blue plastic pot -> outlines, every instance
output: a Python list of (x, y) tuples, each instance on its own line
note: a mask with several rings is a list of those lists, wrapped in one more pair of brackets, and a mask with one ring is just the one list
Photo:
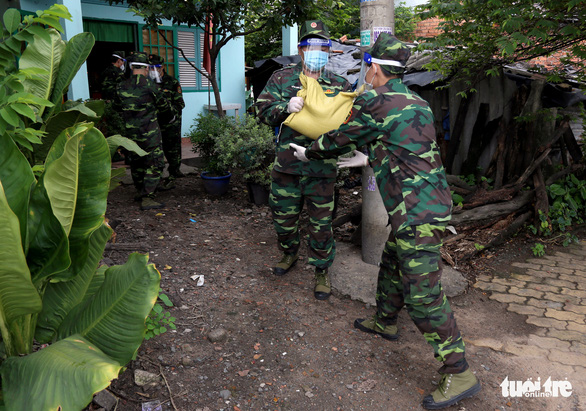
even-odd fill
[(201, 178), (203, 179), (204, 187), (207, 193), (213, 195), (223, 195), (228, 191), (231, 174), (231, 172), (224, 176), (210, 176), (208, 172), (201, 172)]

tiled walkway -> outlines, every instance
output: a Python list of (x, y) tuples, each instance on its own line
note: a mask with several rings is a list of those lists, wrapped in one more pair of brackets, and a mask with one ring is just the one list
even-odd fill
[[(506, 278), (495, 276), (480, 276), (474, 286), (479, 289), (490, 293), (490, 298), (507, 305), (507, 310), (526, 316), (526, 323), (537, 326), (537, 332), (530, 334), (526, 344), (510, 343), (499, 340), (470, 341), (474, 344), (485, 346), (494, 350), (521, 356), (537, 357), (550, 362), (552, 368), (566, 370), (581, 378), (573, 383), (581, 385), (580, 390), (583, 395), (586, 376), (586, 242), (580, 242), (552, 255), (530, 259), (524, 263), (513, 263), (509, 274)], [(586, 406), (586, 402), (581, 398), (581, 405)]]

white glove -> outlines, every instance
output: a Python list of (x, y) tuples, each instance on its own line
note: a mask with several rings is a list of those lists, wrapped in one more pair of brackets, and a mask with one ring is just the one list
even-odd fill
[(363, 167), (368, 166), (368, 156), (357, 150), (354, 150), (354, 156), (349, 158), (343, 157), (338, 160), (337, 164), (339, 168), (352, 167)]
[(310, 160), (305, 156), (306, 148), (293, 143), (290, 143), (290, 148), (295, 150), (294, 156), (298, 158), (300, 160), (304, 162), (308, 162)]
[(292, 97), (289, 102), (287, 106), (287, 112), (290, 113), (295, 113), (300, 111), (303, 107), (304, 103), (304, 99), (301, 97)]

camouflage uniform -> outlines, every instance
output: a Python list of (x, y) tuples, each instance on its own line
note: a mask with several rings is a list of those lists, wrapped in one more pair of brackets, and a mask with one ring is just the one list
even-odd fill
[(160, 85), (161, 89), (164, 90), (173, 108), (174, 118), (172, 121), (164, 123), (161, 128), (163, 147), (164, 154), (169, 165), (168, 170), (170, 177), (176, 177), (180, 175), (181, 155), (181, 123), (182, 111), (185, 106), (179, 81), (165, 72)]
[(307, 159), (331, 158), (350, 152), (362, 146), (367, 149), (369, 162), (372, 167), (392, 228), (382, 256), (377, 287), (377, 318), (384, 325), (396, 324), (398, 313), (405, 304), (413, 321), (433, 348), (436, 358), (444, 363), (440, 373), (460, 373), (468, 368), (464, 355), (464, 345), (452, 311), (441, 287), (441, 255), (442, 235), (451, 216), (452, 202), (435, 135), (433, 114), (427, 102), (405, 86), (401, 79), (391, 79), (386, 84), (359, 96), (355, 101), (352, 111), (342, 126), (316, 140), (306, 152)]
[[(257, 101), (259, 119), (272, 126), (281, 126), (275, 166), (272, 172), (271, 192), (269, 201), (273, 214), (273, 222), (278, 236), (279, 248), (286, 254), (297, 254), (300, 245), (299, 218), (305, 202), (310, 221), (308, 263), (320, 269), (329, 268), (333, 262), (335, 254), (335, 246), (331, 224), (334, 205), (334, 187), (336, 176), (336, 159), (315, 160), (305, 163), (297, 159), (289, 148), (289, 144), (293, 142), (307, 148), (313, 140), (280, 123), (288, 117), (287, 106), (290, 99), (295, 96), (302, 86), (299, 77), (303, 69), (301, 62), (295, 66), (284, 68), (274, 72)], [(342, 91), (350, 91), (351, 87), (347, 80), (331, 72), (325, 72), (316, 79), (322, 87), (326, 95), (333, 97)]]
[(121, 109), (123, 118), (126, 122), (126, 129), (127, 135), (149, 154), (143, 157), (130, 152), (130, 163), (133, 181), (136, 188), (142, 197), (148, 196), (153, 197), (160, 180), (164, 165), (164, 160), (161, 142), (161, 134), (158, 122), (158, 113), (165, 113), (171, 110), (169, 102), (164, 98), (163, 93), (148, 77), (138, 74), (132, 74), (130, 78), (120, 83), (117, 89), (117, 104)]
[(112, 64), (102, 72), (101, 77), (101, 92), (103, 100), (113, 100), (115, 97), (118, 84), (124, 80), (124, 74), (121, 69)]
[[(185, 105), (182, 95), (182, 90), (179, 81), (175, 78), (169, 75), (163, 70), (164, 73), (158, 86), (162, 90), (172, 106), (172, 110), (168, 119), (162, 118), (160, 122), (161, 128), (163, 151), (169, 165), (168, 170), (171, 179), (180, 176), (181, 154), (181, 121), (182, 111)], [(162, 65), (164, 59), (157, 55), (152, 54), (149, 58), (151, 65)]]

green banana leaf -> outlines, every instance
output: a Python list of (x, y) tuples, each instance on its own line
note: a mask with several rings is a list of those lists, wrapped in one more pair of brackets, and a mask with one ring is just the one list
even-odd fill
[[(23, 83), (26, 91), (46, 100), (50, 100), (53, 88), (57, 79), (60, 62), (65, 51), (66, 46), (59, 33), (53, 29), (48, 30), (50, 37), (50, 42), (44, 39), (35, 35), (35, 39), (33, 43), (28, 45), (21, 57), (19, 61), (19, 68), (23, 69), (34, 68), (40, 68), (46, 70), (45, 74), (41, 75), (34, 79), (26, 79)], [(43, 115), (45, 107), (39, 107), (39, 115)]]
[(91, 342), (79, 335), (75, 335), (54, 344), (32, 354), (22, 357), (9, 357), (0, 368), (0, 372), (2, 379), (2, 388), (6, 410), (10, 411), (31, 410), (81, 410), (92, 400), (93, 394), (107, 387), (120, 371), (121, 365), (103, 353)]
[(83, 267), (88, 254), (89, 241), (92, 232), (99, 228), (103, 222), (107, 204), (107, 198), (110, 180), (111, 164), (110, 157), (106, 141), (101, 132), (88, 123), (82, 123), (74, 127), (67, 129), (58, 137), (48, 154), (45, 166), (45, 177), (43, 181), (51, 202), (54, 214), (58, 218), (68, 235), (70, 252), (72, 262), (69, 268), (57, 276), (53, 277), (53, 281), (67, 280), (73, 278)]
[(69, 252), (69, 240), (62, 226), (53, 213), (50, 202), (43, 182), (45, 177), (43, 173), (32, 191), (29, 205), (28, 236), (29, 241), (27, 255), (27, 261), (33, 283), (40, 290), (47, 279), (52, 276), (67, 269), (71, 263)]
[(27, 216), (28, 212), (27, 207), (29, 199), (30, 187), (35, 182), (35, 178), (28, 162), (25, 157), (10, 137), (6, 135), (0, 136), (0, 181), (3, 185), (8, 204), (19, 220), (21, 234), (23, 242), (23, 248), (26, 248), (26, 236)]
[(144, 156), (148, 153), (139, 147), (137, 143), (130, 139), (121, 135), (117, 134), (106, 138), (108, 143), (110, 151), (111, 156), (113, 156), (118, 147), (122, 147), (126, 149), (135, 153), (140, 156)]
[(145, 321), (158, 297), (160, 278), (160, 274), (153, 264), (148, 264), (148, 256), (133, 252), (124, 266), (112, 266), (105, 272), (105, 279), (100, 289), (88, 303), (72, 311), (63, 322), (57, 334), (57, 340), (75, 334), (80, 334), (95, 343), (97, 347), (110, 357), (122, 364), (128, 363), (134, 356), (143, 340), (145, 331)]
[(22, 316), (39, 312), (41, 308), (41, 299), (31, 280), (22, 245), (18, 218), (12, 211), (8, 204), (2, 184), (0, 183), (0, 224), (0, 265), (0, 329), (6, 352), (13, 355), (15, 342), (11, 333), (15, 322)]
[(44, 129), (46, 134), (43, 138), (42, 144), (34, 149), (35, 160), (37, 163), (44, 162), (47, 156), (48, 151), (62, 131), (79, 123), (84, 122), (97, 121), (100, 116), (86, 104), (79, 102), (73, 102), (76, 104), (69, 104), (58, 113), (47, 120)]
[(97, 291), (103, 282), (105, 269), (95, 272), (102, 257), (105, 246), (112, 233), (112, 229), (104, 222), (101, 227), (92, 233), (89, 245), (88, 257), (82, 271), (69, 281), (47, 284), (43, 298), (43, 308), (38, 317), (37, 327), (35, 331), (35, 339), (40, 343), (46, 343), (51, 342), (63, 320), (72, 309), (92, 297)]
[[(60, 103), (72, 80), (89, 55), (95, 43), (95, 39), (93, 34), (88, 32), (84, 32), (76, 35), (67, 41), (64, 53), (60, 60), (56, 80), (49, 99), (56, 107), (60, 107)], [(45, 120), (52, 114), (52, 110), (47, 110), (43, 116)]]

